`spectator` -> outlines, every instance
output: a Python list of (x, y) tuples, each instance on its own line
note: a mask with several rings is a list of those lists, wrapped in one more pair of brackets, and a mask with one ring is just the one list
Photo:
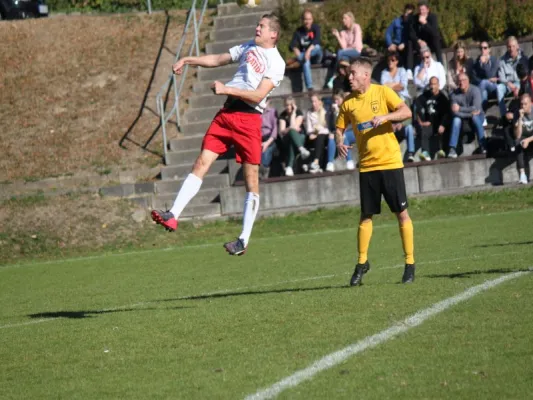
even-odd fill
[(337, 76), (333, 82), (332, 88), (334, 92), (339, 91), (349, 93), (351, 92), (351, 88), (348, 77), (348, 69), (351, 64), (347, 61), (340, 61), (337, 71)]
[[(382, 85), (387, 86), (394, 90), (406, 104), (410, 105), (410, 96), (407, 88), (408, 82), (408, 78), (406, 70), (402, 67), (398, 67), (399, 61), (399, 52), (390, 53), (387, 57), (387, 68), (382, 71), (380, 82)], [(407, 138), (408, 152), (408, 161), (410, 162), (414, 161), (415, 146), (414, 135), (414, 131), (410, 118), (400, 123), (393, 123), (393, 129), (400, 142), (403, 137)]]
[(507, 40), (507, 51), (505, 54), (500, 60), (498, 75), (497, 98), (501, 116), (505, 115), (506, 109), (505, 100), (505, 96), (511, 94), (516, 98), (518, 97), (520, 85), (519, 79), (517, 75), (516, 70), (518, 64), (528, 64), (527, 58), (522, 53), (517, 40), (514, 36), (510, 36)]
[(260, 177), (263, 179), (269, 177), (270, 166), (272, 162), (273, 153), (276, 146), (275, 142), (278, 135), (278, 117), (276, 109), (271, 106), (271, 99), (267, 99), (266, 107), (262, 115), (262, 125), (261, 129), (262, 135), (262, 152), (260, 170)]
[(310, 96), (312, 107), (306, 114), (306, 129), (308, 142), (313, 143), (314, 147), (314, 158), (309, 167), (309, 172), (313, 174), (315, 173), (322, 172), (320, 165), (321, 159), (326, 146), (326, 141), (330, 132), (327, 126), (326, 112), (324, 108), (323, 104), (318, 95), (314, 94)]
[[(333, 96), (333, 100), (332, 108), (329, 115), (328, 126), (330, 132), (334, 132), (336, 128), (336, 121), (339, 114), (340, 106), (344, 100), (344, 99), (350, 92), (348, 91), (344, 92), (338, 91)], [(343, 144), (349, 147), (353, 146), (356, 140), (353, 130), (349, 124), (344, 133), (344, 140)], [(349, 170), (355, 170), (355, 164), (353, 160), (352, 153), (351, 151), (348, 151), (346, 158), (346, 168)], [(328, 161), (330, 158), (330, 146), (332, 142), (328, 141)], [(332, 143), (335, 145), (335, 142)]]
[(306, 87), (308, 91), (313, 90), (313, 85), (311, 73), (311, 63), (318, 64), (322, 61), (323, 53), (321, 46), (320, 27), (316, 24), (313, 23), (313, 13), (309, 10), (305, 10), (302, 15), (302, 19), (303, 25), (294, 32), (290, 45), (290, 49), (294, 52), (296, 59), (302, 67)]
[(414, 77), (414, 82), (418, 93), (423, 92), (428, 87), (430, 78), (436, 76), (439, 80), (439, 89), (442, 90), (446, 84), (446, 74), (443, 65), (438, 61), (434, 61), (429, 48), (426, 47), (421, 50), (422, 62), (415, 68)]
[(280, 114), (279, 121), (279, 133), (282, 140), (282, 144), (285, 160), (285, 176), (294, 176), (294, 170), (293, 170), (296, 153), (299, 152), (302, 159), (306, 159), (310, 156), (310, 152), (304, 147), (305, 139), (305, 135), (303, 131), (303, 112), (297, 108), (294, 98), (290, 96), (285, 99), (285, 110)]
[(386, 45), (389, 52), (399, 52), (401, 59), (400, 65), (407, 67), (407, 71), (411, 80), (413, 79), (412, 70), (413, 66), (411, 63), (410, 70), (407, 66), (407, 46), (409, 39), (410, 20), (415, 8), (413, 4), (407, 3), (404, 8), (404, 11), (402, 15), (394, 19), (387, 29), (385, 35)]
[(435, 155), (435, 159), (446, 157), (443, 147), (443, 136), (449, 123), (450, 105), (450, 101), (444, 92), (439, 89), (439, 82), (437, 76), (430, 79), (429, 89), (416, 99), (417, 104), (416, 108), (417, 122), (421, 139), (421, 147), (420, 160), (425, 161), (431, 159), (429, 142), (431, 137), (438, 137), (439, 149)]
[(526, 165), (529, 165), (530, 160), (533, 158), (533, 134), (533, 119), (532, 100), (530, 94), (523, 94), (520, 98), (520, 107), (514, 119), (514, 134), (517, 146), (517, 167), (519, 170), (519, 183), (527, 185), (528, 181), (525, 171)]
[(528, 95), (533, 96), (533, 71), (529, 72), (524, 64), (517, 64), (517, 75), (519, 79), (520, 83), (519, 96), (525, 93), (530, 94)]
[[(414, 54), (417, 50), (422, 56), (422, 49), (427, 47), (436, 54), (437, 61), (439, 61), (442, 65), (441, 37), (437, 17), (435, 14), (431, 13), (427, 1), (423, 0), (418, 2), (418, 14), (412, 17), (410, 25), (409, 35), (407, 68), (411, 69), (414, 64)], [(444, 83), (439, 79), (440, 83)]]
[(495, 57), (491, 55), (491, 49), (490, 45), (487, 41), (483, 41), (480, 45), (481, 54), (477, 59), (473, 66), (472, 77), (472, 83), (479, 87), (482, 95), (482, 100), (483, 110), (488, 109), (487, 102), (490, 94), (497, 93), (497, 88), (499, 64), (499, 60)]
[[(332, 33), (336, 38), (340, 47), (336, 55), (336, 62), (333, 71), (336, 71), (340, 62), (345, 60), (349, 62), (360, 55), (363, 48), (362, 28), (355, 22), (355, 18), (353, 12), (347, 12), (343, 14), (342, 21), (344, 29), (339, 32), (337, 29), (333, 29)], [(334, 77), (331, 77), (327, 83), (328, 88), (332, 89)]]
[(459, 139), (463, 122), (467, 121), (473, 125), (482, 152), (486, 154), (486, 148), (483, 124), (484, 118), (481, 102), (481, 94), (479, 88), (470, 84), (468, 74), (462, 73), (459, 76), (459, 88), (451, 94), (451, 109), (453, 118), (452, 122), (451, 135), (449, 145), (450, 149), (448, 155), (449, 158), (457, 158), (457, 153), (456, 149)]
[(459, 74), (463, 73), (467, 74), (470, 80), (472, 80), (473, 60), (469, 58), (466, 46), (463, 41), (458, 41), (454, 47), (454, 56), (450, 62), (448, 66), (447, 82), (449, 91), (452, 92), (458, 88), (458, 78)]

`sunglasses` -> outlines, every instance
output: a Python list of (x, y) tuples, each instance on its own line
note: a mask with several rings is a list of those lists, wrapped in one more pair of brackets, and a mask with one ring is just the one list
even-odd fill
[(422, 58), (426, 59), (430, 59), (432, 57), (430, 56), (425, 56)]
[(480, 49), (487, 49), (490, 47), (486, 46), (480, 46)]

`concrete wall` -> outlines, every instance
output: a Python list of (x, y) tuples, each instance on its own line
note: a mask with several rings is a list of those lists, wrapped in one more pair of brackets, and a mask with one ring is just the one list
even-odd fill
[[(297, 176), (293, 179), (281, 178), (276, 178), (261, 184), (261, 212), (296, 209), (312, 209), (334, 204), (359, 204), (359, 186), (358, 172), (343, 171), (339, 173), (323, 174), (318, 176), (306, 175)], [(514, 160), (473, 158), (461, 160), (445, 160), (441, 162), (421, 163), (417, 165), (405, 167), (404, 173), (408, 195), (428, 193), (444, 192), (458, 189), (517, 182), (518, 176)], [(244, 188), (241, 184), (224, 189), (221, 193), (221, 215), (233, 215), (242, 213)]]

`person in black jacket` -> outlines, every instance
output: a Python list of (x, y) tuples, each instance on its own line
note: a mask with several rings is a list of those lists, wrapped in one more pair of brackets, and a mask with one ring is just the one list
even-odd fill
[(450, 101), (443, 91), (439, 90), (439, 81), (438, 77), (431, 77), (428, 89), (416, 99), (416, 110), (417, 130), (419, 135), (421, 135), (421, 147), (420, 160), (430, 160), (431, 158), (429, 153), (430, 147), (429, 141), (432, 136), (438, 136), (439, 140), (439, 149), (435, 155), (435, 159), (440, 158), (444, 158), (445, 154), (443, 146), (443, 137), (450, 122)]
[(442, 49), (441, 44), (442, 40), (436, 14), (430, 12), (429, 6), (427, 0), (422, 0), (418, 2), (418, 9), (419, 13), (411, 17), (410, 23), (409, 34), (407, 68), (411, 70), (413, 69), (414, 61), (414, 53), (416, 50), (418, 53), (421, 48), (428, 47), (434, 52), (438, 61), (443, 63), (442, 54)]
[(491, 55), (491, 45), (486, 41), (480, 42), (480, 49), (481, 53), (474, 63), (472, 74), (472, 83), (480, 88), (482, 95), (482, 101), (483, 109), (487, 110), (487, 103), (489, 95), (493, 93), (497, 93), (498, 74), (499, 66), (499, 60), (495, 57)]
[[(302, 26), (295, 31), (289, 46), (290, 50), (294, 52), (295, 58), (302, 67), (306, 87), (308, 91), (313, 90), (313, 85), (311, 73), (311, 63), (318, 64), (322, 61), (323, 53), (320, 43), (321, 37), (320, 27), (313, 22), (313, 13), (309, 10), (305, 10), (302, 15)], [(289, 62), (288, 65), (290, 69), (290, 62)]]

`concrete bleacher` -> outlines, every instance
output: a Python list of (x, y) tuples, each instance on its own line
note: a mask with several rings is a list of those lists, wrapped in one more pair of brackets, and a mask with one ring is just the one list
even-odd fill
[[(187, 99), (188, 107), (182, 116), (180, 131), (170, 135), (166, 166), (162, 168), (160, 181), (138, 184), (121, 185), (103, 190), (102, 195), (128, 198), (148, 208), (166, 208), (170, 207), (182, 182), (191, 170), (194, 160), (198, 154), (205, 132), (225, 98), (213, 95), (210, 86), (214, 80), (228, 81), (235, 71), (235, 64), (214, 69), (198, 68), (196, 79), (192, 84), (193, 94)], [(262, 201), (262, 213), (303, 208), (312, 208), (341, 203), (358, 204), (358, 172), (345, 171), (345, 161), (336, 160), (336, 172), (315, 175), (305, 174), (292, 177), (272, 177), (263, 181), (261, 189)], [(463, 154), (468, 156), (452, 160), (406, 164), (406, 181), (410, 194), (420, 194), (513, 182), (517, 180), (516, 171), (509, 161), (493, 161), (480, 156), (470, 156), (478, 145), (473, 141), (463, 145)], [(242, 178), (232, 152), (217, 160), (206, 177), (199, 193), (185, 211), (182, 217), (219, 217), (242, 213)], [(242, 9), (231, 3), (218, 5), (218, 15), (214, 19), (214, 25), (210, 35), (212, 42), (206, 45), (206, 53), (227, 51), (230, 47), (253, 37), (254, 28), (259, 17), (276, 4), (273, 0), (264, 0), (262, 9)], [(303, 87), (301, 70), (286, 70), (286, 78), (272, 95), (272, 103), (281, 112), (285, 97), (293, 94), (300, 109), (307, 110), (310, 106), (309, 98)], [(316, 88), (322, 88), (326, 77), (327, 68), (315, 65), (311, 71)], [(505, 51), (505, 43), (493, 45), (493, 55), (502, 55)], [(533, 52), (531, 41), (521, 44), (524, 50)], [(452, 57), (453, 50), (447, 48), (444, 52), (448, 61)], [(320, 91), (320, 96), (329, 97), (332, 92)], [(475, 57), (477, 48), (473, 48), (470, 54)], [(400, 145), (405, 154), (405, 140)]]

